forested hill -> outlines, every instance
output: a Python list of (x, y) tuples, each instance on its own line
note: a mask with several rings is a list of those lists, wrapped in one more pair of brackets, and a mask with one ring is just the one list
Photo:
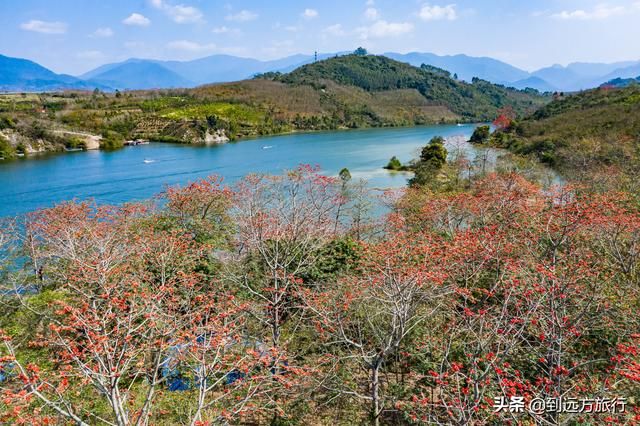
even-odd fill
[(528, 115), (551, 100), (535, 91), (517, 91), (476, 79), (472, 84), (454, 80), (448, 72), (431, 66), (416, 67), (379, 56), (360, 56), (355, 54), (332, 58), (307, 65), (288, 74), (270, 73), (249, 80), (203, 86), (191, 89), (133, 91), (112, 93), (94, 92), (0, 95), (0, 156), (9, 158), (38, 151), (62, 150), (88, 146), (85, 142), (76, 140), (78, 132), (103, 138), (102, 147), (116, 148), (126, 139), (139, 138), (189, 143), (207, 142), (303, 130), (404, 126), (445, 123), (490, 121), (496, 118), (500, 109), (509, 105), (520, 116)]
[(389, 91), (407, 89), (417, 90), (429, 103), (445, 106), (455, 113), (467, 119), (483, 121), (495, 118), (498, 109), (508, 105), (520, 114), (530, 113), (545, 103), (545, 99), (533, 90), (520, 91), (493, 84), (476, 78), (471, 84), (453, 79), (449, 72), (435, 67), (424, 65), (420, 68), (382, 56), (352, 54), (333, 58), (303, 66), (286, 75), (280, 77), (280, 81), (290, 84), (313, 85), (329, 81), (340, 85), (357, 87), (369, 92)]
[(541, 160), (557, 167), (569, 178), (581, 177), (585, 174), (601, 173), (610, 179), (613, 173), (619, 173), (621, 177), (629, 181), (638, 181), (640, 166), (640, 87), (633, 86), (625, 88), (602, 88), (578, 93), (573, 95), (559, 97), (527, 118), (508, 129), (498, 132), (494, 138), (499, 144), (521, 154), (533, 154)]

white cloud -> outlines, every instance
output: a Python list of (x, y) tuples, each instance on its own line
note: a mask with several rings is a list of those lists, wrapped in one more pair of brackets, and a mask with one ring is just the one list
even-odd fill
[(241, 10), (241, 11), (235, 14), (231, 14), (227, 16), (226, 17), (225, 19), (229, 21), (244, 22), (252, 21), (258, 18), (258, 14), (248, 10)]
[(308, 19), (313, 19), (318, 17), (319, 15), (318, 11), (314, 9), (306, 8), (301, 15), (303, 18)]
[(202, 44), (186, 40), (177, 40), (168, 43), (167, 48), (174, 50), (179, 50), (189, 52), (193, 52), (197, 53), (204, 52), (210, 52), (216, 49), (216, 45), (212, 43), (206, 44)]
[(356, 29), (356, 32), (360, 34), (360, 39), (395, 37), (411, 32), (414, 28), (413, 24), (406, 22), (388, 22), (384, 20), (380, 20), (367, 27), (360, 27)]
[(99, 28), (94, 31), (91, 36), (93, 37), (104, 38), (113, 37), (114, 33), (112, 29), (108, 27), (102, 27), (104, 28)]
[(215, 34), (240, 34), (240, 30), (239, 30), (235, 28), (230, 28), (226, 26), (222, 26), (216, 27), (211, 30)]
[(145, 27), (150, 25), (151, 21), (143, 15), (142, 15), (138, 13), (132, 13), (131, 15), (122, 21), (123, 24), (128, 25)]
[(372, 7), (370, 7), (366, 9), (364, 14), (366, 19), (374, 21), (378, 19), (379, 18), (379, 14), (378, 10)]
[(88, 51), (83, 51), (78, 53), (77, 56), (78, 58), (82, 59), (95, 61), (104, 59), (104, 55), (101, 51), (95, 50), (90, 50)]
[(323, 33), (327, 35), (337, 37), (343, 36), (347, 33), (343, 29), (341, 24), (335, 24), (327, 27), (322, 30)]
[(61, 22), (49, 22), (38, 20), (31, 20), (21, 24), (20, 28), (24, 30), (42, 33), (47, 34), (63, 34), (67, 32), (68, 24)]
[(590, 10), (579, 9), (571, 11), (563, 11), (551, 15), (552, 18), (562, 20), (599, 20), (606, 19), (610, 17), (622, 14), (625, 12), (625, 8), (621, 6), (610, 6), (606, 4), (601, 4)]
[(181, 4), (175, 5), (168, 4), (162, 0), (151, 0), (151, 4), (156, 8), (161, 10), (169, 16), (175, 22), (181, 24), (194, 23), (203, 22), (203, 15), (201, 11), (194, 7)]
[(444, 6), (424, 4), (418, 13), (418, 15), (422, 20), (426, 21), (443, 20), (447, 20), (452, 21), (457, 19), (456, 4), (451, 4)]

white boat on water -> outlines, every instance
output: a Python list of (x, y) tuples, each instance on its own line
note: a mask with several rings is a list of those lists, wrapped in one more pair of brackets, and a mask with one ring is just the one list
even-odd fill
[(273, 148), (273, 146), (267, 145), (268, 146), (263, 146), (262, 149), (264, 150)]
[(156, 160), (150, 159), (145, 159), (142, 161), (146, 164), (148, 164), (156, 162)]
[(459, 127), (462, 127), (464, 125), (460, 123), (457, 123), (458, 128)]

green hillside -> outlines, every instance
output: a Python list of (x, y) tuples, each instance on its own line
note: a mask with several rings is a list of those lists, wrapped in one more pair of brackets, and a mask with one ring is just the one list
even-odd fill
[(76, 147), (79, 142), (67, 140), (64, 136), (78, 131), (103, 136), (105, 147), (117, 147), (124, 139), (139, 138), (189, 143), (197, 143), (295, 131), (326, 130), (347, 128), (383, 127), (493, 120), (501, 107), (509, 106), (520, 115), (530, 114), (549, 100), (535, 92), (518, 91), (478, 80), (470, 84), (453, 80), (446, 71), (426, 66), (418, 68), (380, 56), (346, 55), (307, 65), (288, 74), (271, 74), (240, 82), (208, 85), (193, 89), (136, 91), (112, 94), (79, 92), (52, 93), (37, 95), (0, 95), (0, 116), (12, 122), (11, 126), (5, 126), (2, 137), (14, 146), (23, 145), (25, 152), (59, 150)]
[(449, 72), (430, 66), (423, 66), (419, 68), (381, 56), (368, 55), (364, 56), (355, 54), (338, 57), (312, 64), (306, 65), (280, 78), (285, 83), (303, 85), (316, 85), (328, 80), (344, 86), (354, 86), (369, 92), (389, 91), (406, 89), (417, 90), (429, 103), (445, 106), (456, 114), (468, 120), (484, 121), (494, 119), (499, 108), (509, 105), (521, 114), (531, 112), (546, 102), (534, 92), (518, 91), (477, 79), (470, 84), (452, 79)]
[(635, 179), (640, 162), (640, 87), (633, 86), (625, 88), (604, 88), (588, 91), (565, 97), (559, 97), (510, 129), (498, 132), (494, 135), (493, 142), (517, 153), (533, 155), (563, 172), (568, 177), (573, 178), (606, 170), (609, 175), (615, 171), (619, 172), (628, 179)]

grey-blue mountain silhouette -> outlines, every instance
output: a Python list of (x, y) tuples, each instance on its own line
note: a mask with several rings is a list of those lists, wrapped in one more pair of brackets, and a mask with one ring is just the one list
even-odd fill
[(57, 74), (50, 70), (32, 61), (24, 59), (11, 57), (0, 55), (0, 91), (7, 91), (16, 92), (23, 91), (27, 92), (40, 91), (47, 91), (65, 89), (70, 89), (91, 90), (95, 88), (105, 88), (104, 86), (90, 82), (68, 75), (62, 74)]
[(608, 81), (619, 77), (624, 78), (634, 77), (640, 74), (640, 61), (626, 61), (607, 64), (601, 63), (572, 63), (566, 66), (555, 65), (535, 71), (532, 75), (542, 79), (559, 90), (566, 91), (575, 91), (597, 87)]
[(111, 67), (106, 67), (102, 72), (96, 73), (87, 81), (91, 81), (108, 86), (115, 89), (140, 89), (193, 87), (195, 83), (165, 67), (157, 63), (146, 61), (130, 61)]
[(422, 64), (430, 65), (447, 70), (453, 74), (457, 74), (458, 78), (466, 81), (470, 81), (475, 77), (496, 83), (505, 83), (512, 82), (528, 78), (530, 73), (498, 60), (486, 57), (473, 57), (465, 55), (441, 56), (430, 53), (413, 52), (404, 54), (388, 52), (383, 55), (418, 67)]
[(535, 76), (530, 76), (530, 77), (507, 84), (509, 86), (517, 88), (522, 90), (531, 88), (543, 93), (546, 92), (554, 92), (558, 91), (557, 87), (552, 85), (543, 79)]
[[(314, 54), (298, 54), (275, 60), (265, 61), (228, 55), (214, 55), (189, 61), (167, 61), (133, 58), (122, 62), (105, 64), (77, 77), (56, 73), (30, 60), (0, 56), (0, 91), (48, 91), (68, 89), (91, 90), (98, 88), (103, 90), (193, 87), (204, 84), (242, 80), (267, 72), (289, 72), (316, 59)], [(542, 92), (553, 91), (573, 91), (597, 87), (612, 80), (634, 78), (640, 75), (640, 61), (631, 61), (611, 63), (573, 63), (566, 66), (556, 65), (530, 73), (499, 60), (487, 57), (474, 57), (466, 55), (439, 55), (421, 52), (401, 53), (387, 52), (384, 56), (416, 66), (424, 64), (444, 69), (462, 80), (470, 81), (475, 77), (495, 83), (520, 89), (532, 88)], [(344, 53), (345, 52), (317, 54), (319, 60)]]

